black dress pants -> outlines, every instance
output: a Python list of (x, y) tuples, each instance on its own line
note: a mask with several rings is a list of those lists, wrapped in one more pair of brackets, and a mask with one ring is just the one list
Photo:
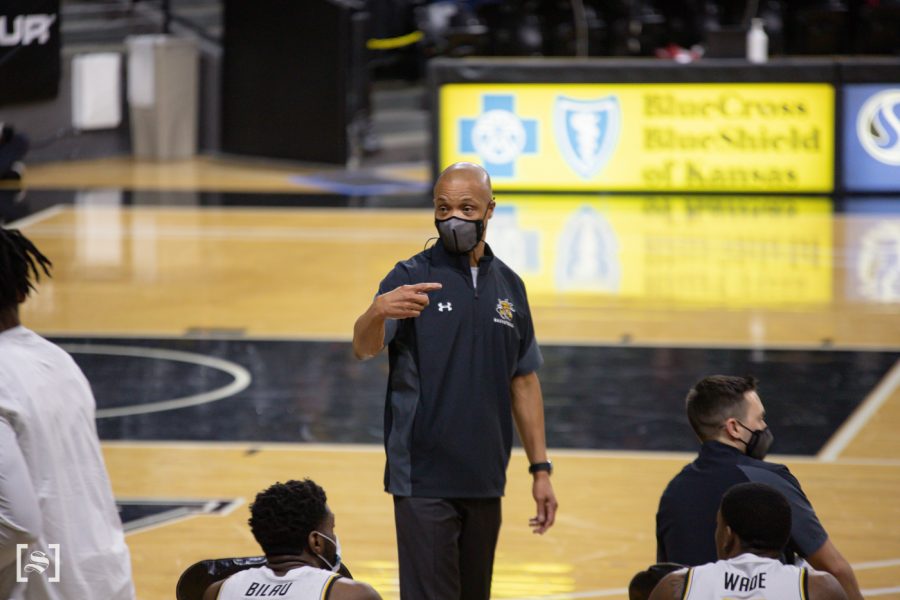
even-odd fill
[(395, 519), (399, 559), (401, 600), (489, 600), (495, 548), (501, 523), (501, 498), (441, 499), (394, 496)]

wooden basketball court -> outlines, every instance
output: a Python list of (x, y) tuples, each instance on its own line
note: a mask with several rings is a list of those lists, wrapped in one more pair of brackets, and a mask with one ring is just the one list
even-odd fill
[[(68, 338), (163, 339), (206, 335), (266, 340), (349, 341), (354, 321), (394, 263), (419, 251), (434, 231), (427, 202), (420, 208), (355, 208), (214, 206), (122, 202), (116, 191), (259, 192), (289, 195), (323, 191), (291, 179), (303, 169), (201, 159), (171, 166), (118, 160), (33, 166), (25, 182), (30, 194), (71, 189), (75, 199), (31, 214), (16, 223), (55, 263), (54, 275), (27, 304), (21, 317), (27, 326), (59, 342)], [(886, 268), (872, 246), (900, 243), (900, 216), (849, 212), (827, 198), (785, 199), (777, 206), (753, 199), (754, 213), (682, 199), (598, 198), (498, 198), (498, 207), (508, 203), (521, 230), (549, 234), (557, 214), (589, 204), (617, 231), (622, 275), (608, 290), (555, 291), (540, 256), (528, 283), (538, 337), (543, 345), (580, 347), (736, 348), (761, 353), (784, 349), (821, 355), (833, 351), (898, 353), (900, 349), (900, 302), (879, 292), (878, 274)], [(277, 444), (224, 438), (204, 441), (134, 440), (125, 435), (103, 443), (116, 499), (230, 501), (229, 510), (183, 516), (134, 529), (128, 536), (139, 597), (146, 600), (172, 599), (178, 574), (198, 559), (259, 554), (246, 523), (253, 495), (274, 481), (311, 476), (328, 491), (347, 563), (357, 577), (373, 584), (385, 598), (398, 598), (392, 503), (382, 489), (383, 449), (376, 444), (310, 443)], [(511, 599), (627, 598), (627, 581), (655, 559), (654, 517), (658, 498), (667, 481), (692, 457), (691, 453), (550, 447), (560, 510), (556, 526), (543, 537), (532, 535), (526, 524), (534, 509), (524, 456), (517, 450), (512, 459), (494, 578), (493, 597)], [(834, 542), (853, 564), (867, 597), (900, 599), (900, 361), (867, 391), (861, 402), (814, 456), (774, 456), (797, 475)], [(388, 174), (401, 180), (425, 181), (424, 168), (400, 166)], [(621, 375), (599, 363), (587, 380), (608, 381)], [(677, 388), (665, 400), (679, 404), (687, 390)]]

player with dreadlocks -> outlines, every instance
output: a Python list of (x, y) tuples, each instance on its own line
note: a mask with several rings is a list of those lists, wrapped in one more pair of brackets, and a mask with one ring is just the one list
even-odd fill
[[(81, 600), (89, 598), (132, 600), (135, 594), (131, 576), (130, 558), (100, 449), (95, 423), (95, 402), (88, 381), (69, 354), (20, 324), (18, 306), (24, 302), (42, 275), (50, 275), (51, 261), (18, 230), (0, 228), (0, 598), (47, 600)], [(27, 569), (36, 556), (39, 568)], [(20, 552), (18, 544), (28, 544), (27, 552)]]
[(19, 324), (18, 315), (18, 305), (24, 301), (30, 291), (35, 289), (34, 282), (39, 281), (41, 272), (49, 276), (52, 264), (19, 230), (0, 228), (0, 331), (6, 330)]
[(370, 585), (340, 576), (350, 574), (341, 565), (340, 543), (334, 530), (335, 518), (327, 504), (324, 490), (309, 478), (302, 481), (291, 480), (284, 483), (276, 483), (258, 494), (250, 509), (251, 515), (249, 523), (253, 534), (266, 556), (266, 565), (241, 571), (209, 586), (202, 600), (240, 600), (262, 597), (276, 597), (288, 600), (380, 600), (380, 596)]

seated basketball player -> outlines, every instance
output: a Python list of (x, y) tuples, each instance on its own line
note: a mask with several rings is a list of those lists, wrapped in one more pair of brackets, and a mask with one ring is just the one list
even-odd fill
[(657, 563), (650, 566), (647, 570), (641, 571), (634, 575), (628, 587), (629, 600), (647, 600), (655, 587), (666, 575), (674, 571), (681, 570), (686, 566), (675, 563)]
[(341, 575), (350, 573), (341, 569), (340, 544), (334, 531), (335, 519), (326, 502), (326, 495), (323, 489), (310, 479), (275, 484), (258, 494), (250, 508), (251, 516), (249, 523), (254, 536), (266, 555), (267, 565), (242, 571), (211, 585), (204, 594), (204, 600), (238, 600), (267, 597), (275, 597), (285, 600), (380, 600), (380, 595), (369, 585)]
[(760, 600), (846, 600), (847, 596), (836, 578), (829, 573), (784, 564), (778, 560), (789, 540), (791, 529), (791, 507), (785, 497), (773, 487), (759, 483), (743, 483), (730, 488), (723, 496), (717, 516), (715, 539), (718, 561), (674, 572), (663, 578), (650, 596), (650, 600), (723, 600), (727, 598), (752, 598)]

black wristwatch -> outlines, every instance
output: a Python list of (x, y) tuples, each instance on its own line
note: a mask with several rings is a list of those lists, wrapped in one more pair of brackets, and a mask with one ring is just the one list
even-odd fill
[(540, 471), (545, 471), (549, 474), (552, 474), (553, 469), (551, 461), (544, 462), (534, 463), (530, 465), (528, 470), (530, 474), (534, 474)]

